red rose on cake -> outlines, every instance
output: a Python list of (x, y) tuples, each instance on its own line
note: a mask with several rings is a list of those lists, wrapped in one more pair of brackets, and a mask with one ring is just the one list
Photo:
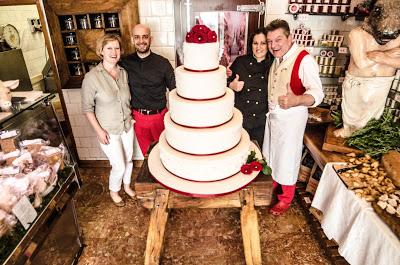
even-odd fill
[(262, 164), (256, 161), (254, 161), (250, 163), (251, 168), (255, 171), (261, 171), (263, 168)]
[(242, 165), (240, 170), (241, 172), (242, 173), (247, 175), (252, 173), (253, 171), (253, 169), (250, 164), (246, 164)]
[(208, 43), (217, 42), (217, 35), (215, 31), (209, 29), (207, 26), (203, 25), (195, 25), (191, 30), (191, 31), (186, 34), (186, 42), (191, 43), (199, 43), (197, 44), (204, 43)]

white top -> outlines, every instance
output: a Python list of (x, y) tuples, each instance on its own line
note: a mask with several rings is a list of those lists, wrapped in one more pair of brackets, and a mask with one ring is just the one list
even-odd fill
[[(319, 74), (319, 67), (315, 60), (313, 56), (309, 54), (304, 57), (300, 64), (298, 74), (306, 91), (304, 94), (308, 94), (314, 97), (315, 103), (310, 107), (315, 107), (321, 103), (324, 97), (323, 88), (322, 90), (322, 85)], [(282, 62), (277, 59), (276, 60), (277, 67), (278, 66), (292, 55), (294, 54), (299, 47), (295, 42), (289, 50), (283, 57)]]

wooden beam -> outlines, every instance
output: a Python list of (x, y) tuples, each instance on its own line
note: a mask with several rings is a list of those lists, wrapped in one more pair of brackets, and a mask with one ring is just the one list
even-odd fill
[(165, 229), (168, 217), (168, 203), (169, 191), (164, 189), (160, 189), (156, 191), (154, 207), (151, 214), (149, 227), (146, 245), (145, 258), (144, 265), (152, 265), (159, 264), (163, 246), (164, 237)]
[(225, 195), (212, 198), (196, 198), (180, 195), (175, 193), (171, 193), (169, 197), (168, 208), (222, 208), (241, 207), (238, 191), (234, 193)]
[(260, 242), (258, 223), (257, 213), (254, 207), (254, 194), (253, 189), (249, 188), (248, 189), (244, 189), (240, 192), (240, 196), (242, 205), (241, 216), (241, 221), (242, 235), (245, 255), (246, 265), (261, 265), (262, 263), (261, 257)]

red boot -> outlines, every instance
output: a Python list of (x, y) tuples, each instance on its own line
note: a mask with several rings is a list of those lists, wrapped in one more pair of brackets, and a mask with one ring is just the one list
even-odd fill
[(288, 204), (282, 201), (280, 201), (274, 205), (269, 211), (270, 214), (277, 216), (281, 215), (285, 212), (290, 208), (290, 204)]

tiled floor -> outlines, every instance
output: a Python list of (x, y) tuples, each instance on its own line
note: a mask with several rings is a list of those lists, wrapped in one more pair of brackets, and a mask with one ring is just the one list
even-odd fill
[[(82, 169), (81, 173), (84, 183), (82, 188), (77, 195), (77, 212), (80, 226), (83, 231), (86, 246), (78, 264), (85, 265), (116, 264), (120, 265), (131, 264), (143, 264), (146, 243), (147, 229), (149, 223), (150, 211), (142, 207), (135, 201), (124, 195), (128, 205), (121, 208), (114, 206), (108, 194), (107, 169)], [(245, 264), (240, 225), (240, 209), (180, 209), (170, 211), (169, 219), (167, 225), (162, 259), (161, 264), (200, 264), (234, 265)], [(277, 218), (269, 215), (267, 207), (258, 209), (263, 264), (330, 264), (314, 238), (298, 203), (294, 203), (291, 209), (283, 216)], [(135, 177), (139, 168), (135, 168)]]

